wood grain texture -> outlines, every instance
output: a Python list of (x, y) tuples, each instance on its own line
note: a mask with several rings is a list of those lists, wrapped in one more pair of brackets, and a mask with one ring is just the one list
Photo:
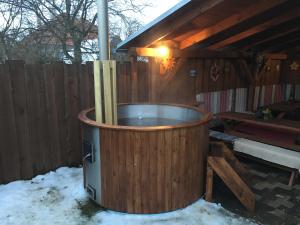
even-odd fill
[(206, 125), (202, 124), (194, 127), (181, 128), (168, 130), (152, 131), (119, 130), (106, 128), (100, 128), (100, 150), (101, 160), (102, 206), (111, 209), (124, 212), (135, 213), (156, 213), (169, 211), (184, 207), (200, 198), (204, 190), (204, 182), (206, 161), (208, 134)]
[(206, 189), (205, 200), (210, 202), (212, 201), (213, 191), (213, 174), (214, 176), (213, 169), (211, 168), (212, 167), (208, 165), (207, 167), (206, 184)]
[(1, 141), (0, 148), (0, 184), (22, 179), (30, 179), (38, 174), (42, 174), (62, 166), (77, 166), (81, 163), (80, 124), (77, 118), (78, 114), (82, 109), (92, 107), (94, 95), (90, 90), (93, 90), (93, 77), (91, 73), (92, 65), (82, 65), (78, 64), (70, 65), (65, 65), (62, 63), (56, 63), (44, 65), (40, 64), (34, 64), (26, 65), (21, 61), (7, 61), (6, 64), (0, 64), (0, 137)]

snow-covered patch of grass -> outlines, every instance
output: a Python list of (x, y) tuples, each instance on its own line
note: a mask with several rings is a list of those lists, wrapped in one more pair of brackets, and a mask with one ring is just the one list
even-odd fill
[(256, 225), (247, 219), (239, 217), (225, 210), (219, 205), (210, 203), (200, 200), (184, 209), (167, 213), (148, 215), (136, 215), (106, 211), (89, 200), (83, 188), (82, 168), (61, 168), (53, 172), (51, 172), (44, 175), (40, 175), (29, 181), (18, 181), (10, 183), (6, 185), (0, 185), (0, 224), (5, 225), (87, 225), (188, 225)]

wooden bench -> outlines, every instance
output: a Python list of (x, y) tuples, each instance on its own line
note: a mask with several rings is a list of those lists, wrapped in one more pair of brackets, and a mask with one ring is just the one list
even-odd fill
[[(253, 114), (243, 113), (225, 112), (227, 113), (221, 113), (217, 115), (218, 118), (224, 121), (225, 127), (225, 133), (238, 138), (233, 142), (235, 150), (254, 157), (279, 165), (281, 165), (287, 168), (291, 171), (291, 176), (289, 181), (289, 185), (292, 186), (299, 173), (300, 165), (300, 145), (296, 144), (296, 139), (300, 134), (300, 122), (281, 119), (264, 120), (256, 119)], [(231, 120), (231, 124), (227, 122)]]

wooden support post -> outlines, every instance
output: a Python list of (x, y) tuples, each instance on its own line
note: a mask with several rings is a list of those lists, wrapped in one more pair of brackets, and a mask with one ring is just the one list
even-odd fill
[(96, 121), (99, 123), (103, 123), (102, 110), (102, 92), (101, 75), (102, 65), (100, 61), (95, 61), (94, 64), (94, 80), (95, 98), (95, 111)]
[(299, 171), (297, 170), (293, 170), (291, 173), (291, 175), (289, 181), (288, 186), (292, 187), (294, 185), (295, 181), (298, 177), (299, 175)]
[(112, 97), (113, 105), (112, 103), (113, 119), (113, 124), (117, 124), (118, 123), (117, 106), (117, 86), (116, 69), (116, 61), (110, 61), (111, 70), (112, 80)]
[(116, 62), (111, 60), (104, 60), (100, 61), (94, 61), (94, 71), (95, 93), (95, 101), (96, 121), (100, 123), (113, 124), (117, 124), (117, 103), (116, 80)]
[(206, 189), (205, 200), (210, 202), (212, 201), (213, 187), (213, 169), (208, 164), (207, 169), (206, 185)]

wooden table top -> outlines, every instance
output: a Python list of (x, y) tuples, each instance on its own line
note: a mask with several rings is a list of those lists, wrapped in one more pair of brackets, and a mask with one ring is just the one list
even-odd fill
[(290, 132), (295, 133), (299, 133), (300, 135), (300, 121), (296, 121), (281, 119), (273, 119), (269, 120), (257, 119), (254, 114), (243, 113), (233, 112), (225, 112), (217, 114), (217, 117), (224, 120), (233, 120), (241, 122), (247, 122), (247, 123), (265, 127), (267, 128), (284, 130)]
[[(225, 132), (239, 137), (248, 139), (280, 147), (300, 152), (300, 145), (295, 144), (295, 139), (300, 133), (300, 121), (295, 121), (280, 119), (264, 120), (255, 118), (255, 115), (251, 114), (244, 113), (228, 112), (217, 114), (218, 118), (225, 120), (233, 120), (241, 123), (235, 125), (234, 127), (225, 129)], [(256, 127), (259, 131), (249, 131), (249, 124)], [(276, 135), (272, 137), (271, 133)], [(248, 125), (248, 130), (246, 129)]]

